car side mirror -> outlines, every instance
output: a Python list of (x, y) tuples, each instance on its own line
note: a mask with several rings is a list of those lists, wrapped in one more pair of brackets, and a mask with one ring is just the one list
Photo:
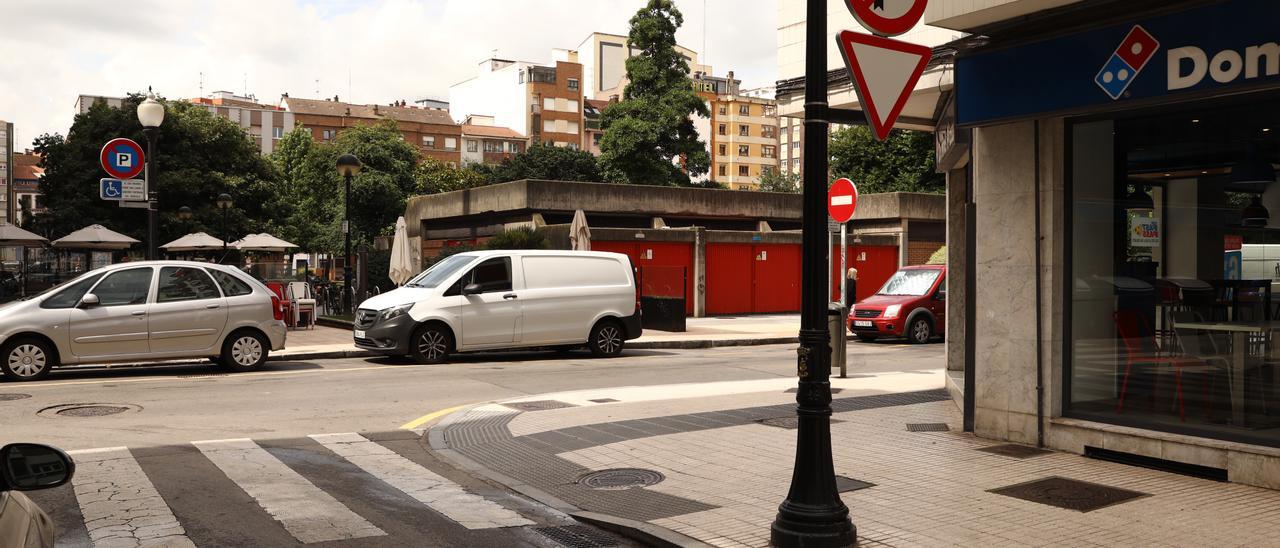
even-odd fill
[(464, 286), (462, 290), (462, 294), (467, 296), (480, 294), (484, 291), (480, 284), (472, 283)]
[(44, 445), (23, 443), (6, 445), (0, 451), (0, 475), (3, 479), (4, 488), (19, 491), (26, 491), (44, 489), (60, 486), (71, 480), (75, 468), (74, 461), (64, 452), (56, 448)]
[(98, 306), (100, 303), (99, 297), (94, 294), (90, 293), (83, 296), (78, 305), (79, 308), (90, 308)]

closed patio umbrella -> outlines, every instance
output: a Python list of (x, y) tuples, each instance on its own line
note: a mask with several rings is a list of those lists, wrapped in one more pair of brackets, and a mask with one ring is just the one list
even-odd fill
[(202, 232), (187, 235), (159, 247), (167, 252), (176, 253), (202, 251), (212, 251), (221, 250), (224, 245), (223, 241)]
[(54, 241), (52, 245), (57, 248), (66, 249), (107, 250), (122, 250), (130, 247), (140, 241), (95, 224), (82, 228)]
[(570, 225), (570, 236), (571, 247), (573, 250), (590, 251), (591, 247), (590, 242), (591, 235), (585, 214), (583, 210), (577, 210)]
[(406, 221), (403, 216), (398, 218), (392, 244), (389, 269), (389, 278), (397, 285), (402, 285), (412, 278), (414, 274), (407, 233)]

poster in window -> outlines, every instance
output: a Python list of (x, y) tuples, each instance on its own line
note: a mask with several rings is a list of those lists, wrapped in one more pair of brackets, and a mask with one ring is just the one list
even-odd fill
[(1133, 216), (1130, 219), (1129, 239), (1131, 247), (1142, 247), (1146, 248), (1159, 247), (1161, 240), (1161, 226), (1160, 219), (1151, 217)]
[(111, 265), (112, 256), (111, 252), (95, 251), (92, 253), (90, 269), (92, 270)]

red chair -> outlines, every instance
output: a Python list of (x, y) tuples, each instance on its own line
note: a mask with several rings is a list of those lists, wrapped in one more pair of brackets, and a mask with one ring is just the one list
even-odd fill
[(1175, 378), (1176, 398), (1181, 420), (1185, 423), (1185, 406), (1182, 387), (1182, 376), (1183, 368), (1189, 366), (1205, 366), (1201, 360), (1174, 356), (1165, 356), (1153, 345), (1145, 349), (1144, 340), (1152, 340), (1148, 337), (1143, 337), (1144, 333), (1153, 333), (1146, 319), (1133, 310), (1122, 310), (1114, 313), (1113, 316), (1118, 333), (1126, 351), (1125, 368), (1117, 405), (1117, 415), (1123, 412), (1124, 402), (1131, 373), (1135, 363), (1147, 364), (1158, 367), (1169, 366), (1173, 368)]
[(292, 319), (292, 307), (291, 303), (287, 297), (286, 286), (283, 282), (267, 282), (266, 285), (280, 300), (284, 318), (288, 319)]

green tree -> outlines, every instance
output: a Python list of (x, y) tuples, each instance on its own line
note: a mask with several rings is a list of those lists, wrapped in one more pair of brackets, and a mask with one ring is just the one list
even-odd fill
[(426, 194), (435, 194), (472, 188), (485, 185), (490, 182), (488, 174), (469, 167), (456, 168), (430, 157), (424, 157), (419, 162), (414, 173), (419, 193)]
[[(246, 234), (265, 230), (277, 201), (273, 191), (280, 173), (260, 155), (257, 147), (240, 126), (187, 102), (166, 102), (166, 116), (157, 139), (150, 190), (158, 193), (160, 211), (157, 226), (157, 246), (189, 232), (205, 231), (216, 237), (238, 239)], [(39, 183), (48, 209), (32, 218), (28, 225), (47, 237), (56, 238), (94, 222), (146, 242), (146, 210), (119, 207), (117, 203), (99, 199), (97, 180), (106, 176), (98, 163), (102, 145), (112, 138), (123, 137), (146, 143), (135, 110), (143, 97), (133, 93), (117, 109), (98, 101), (86, 112), (76, 116), (67, 136), (44, 134), (34, 142), (46, 173)], [(237, 205), (227, 214), (228, 228), (223, 230), (223, 217), (215, 205), (218, 194), (231, 193)], [(193, 209), (192, 221), (178, 219), (178, 208), (185, 205)]]
[(936, 173), (936, 159), (932, 135), (924, 132), (904, 130), (894, 130), (884, 142), (877, 141), (868, 126), (853, 126), (836, 132), (832, 137), (830, 151), (832, 158), (830, 166), (833, 178), (846, 177), (855, 182), (860, 193), (908, 192), (945, 193), (945, 176)]
[(801, 179), (799, 174), (774, 170), (761, 174), (760, 181), (759, 191), (767, 192), (790, 193), (797, 193), (801, 191)]
[(602, 181), (597, 159), (589, 152), (544, 144), (534, 144), (525, 151), (506, 160), (501, 164), (488, 169), (490, 182), (497, 183), (527, 179), (538, 179), (568, 181), (597, 182)]
[(693, 124), (692, 115), (710, 116), (706, 102), (696, 94), (688, 79), (689, 69), (687, 59), (676, 50), (675, 32), (683, 23), (683, 16), (671, 0), (650, 0), (630, 21), (629, 46), (636, 53), (625, 61), (629, 83), (624, 90), (623, 100), (606, 108), (602, 118), (601, 164), (605, 178), (612, 182), (675, 186), (688, 186), (691, 178), (708, 173), (710, 157)]

